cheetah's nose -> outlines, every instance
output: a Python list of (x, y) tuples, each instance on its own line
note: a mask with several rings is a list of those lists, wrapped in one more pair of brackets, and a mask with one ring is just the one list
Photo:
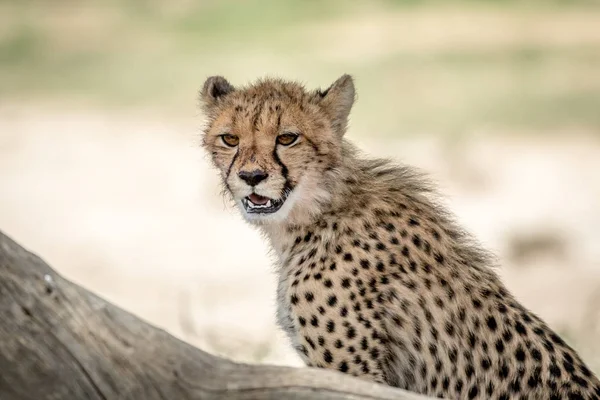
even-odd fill
[(268, 177), (268, 174), (263, 171), (259, 170), (255, 170), (251, 171), (240, 171), (238, 174), (239, 178), (245, 181), (249, 185), (253, 187), (257, 185)]

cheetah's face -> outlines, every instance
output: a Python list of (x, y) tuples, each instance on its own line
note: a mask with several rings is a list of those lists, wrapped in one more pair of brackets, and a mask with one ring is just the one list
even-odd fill
[(264, 223), (291, 220), (300, 208), (305, 215), (318, 213), (320, 204), (326, 200), (326, 182), (324, 178), (328, 171), (334, 171), (340, 161), (342, 137), (346, 127), (348, 115), (354, 99), (354, 88), (351, 77), (344, 75), (327, 90), (308, 92), (299, 84), (273, 79), (263, 80), (246, 88), (236, 89), (222, 77), (210, 77), (205, 83), (201, 93), (201, 99), (208, 118), (208, 123), (203, 140), (203, 146), (211, 154), (213, 162), (220, 171), (226, 189), (248, 220), (257, 223)]

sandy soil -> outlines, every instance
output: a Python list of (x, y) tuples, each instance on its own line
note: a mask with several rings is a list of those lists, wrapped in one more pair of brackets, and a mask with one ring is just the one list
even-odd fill
[[(274, 316), (274, 278), (268, 250), (259, 236), (220, 198), (218, 181), (197, 145), (199, 120), (158, 121), (149, 116), (128, 116), (81, 112), (61, 113), (27, 109), (1, 108), (0, 113), (0, 228), (24, 245), (42, 256), (62, 274), (181, 338), (210, 351), (244, 361), (296, 365), (300, 363), (276, 327)], [(428, 171), (446, 195), (446, 203), (457, 213), (459, 220), (500, 256), (500, 273), (517, 296), (574, 344), (597, 371), (600, 367), (600, 280), (600, 147), (600, 139), (579, 131), (549, 133), (545, 137), (497, 132), (472, 132), (461, 140), (430, 137), (381, 143), (352, 135), (367, 151), (404, 160)]]

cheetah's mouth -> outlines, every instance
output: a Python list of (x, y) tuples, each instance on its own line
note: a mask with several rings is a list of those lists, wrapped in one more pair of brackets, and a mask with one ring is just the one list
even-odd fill
[(286, 200), (291, 190), (286, 188), (283, 193), (282, 197), (278, 199), (275, 199), (263, 196), (253, 193), (247, 196), (242, 199), (242, 203), (244, 207), (246, 212), (252, 214), (271, 214), (276, 212), (282, 207)]

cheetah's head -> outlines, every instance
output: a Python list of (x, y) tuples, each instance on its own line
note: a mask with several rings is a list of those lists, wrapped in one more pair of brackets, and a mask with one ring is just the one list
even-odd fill
[(220, 171), (226, 191), (230, 194), (246, 219), (259, 224), (287, 221), (292, 223), (303, 217), (319, 214), (322, 204), (328, 200), (327, 175), (333, 173), (341, 161), (342, 137), (345, 132), (349, 113), (355, 98), (354, 84), (350, 75), (344, 75), (326, 90), (307, 91), (299, 84), (278, 79), (265, 79), (244, 88), (235, 88), (224, 77), (214, 76), (207, 79), (200, 94), (202, 105), (208, 120), (203, 139), (203, 147), (209, 152), (215, 165)]

